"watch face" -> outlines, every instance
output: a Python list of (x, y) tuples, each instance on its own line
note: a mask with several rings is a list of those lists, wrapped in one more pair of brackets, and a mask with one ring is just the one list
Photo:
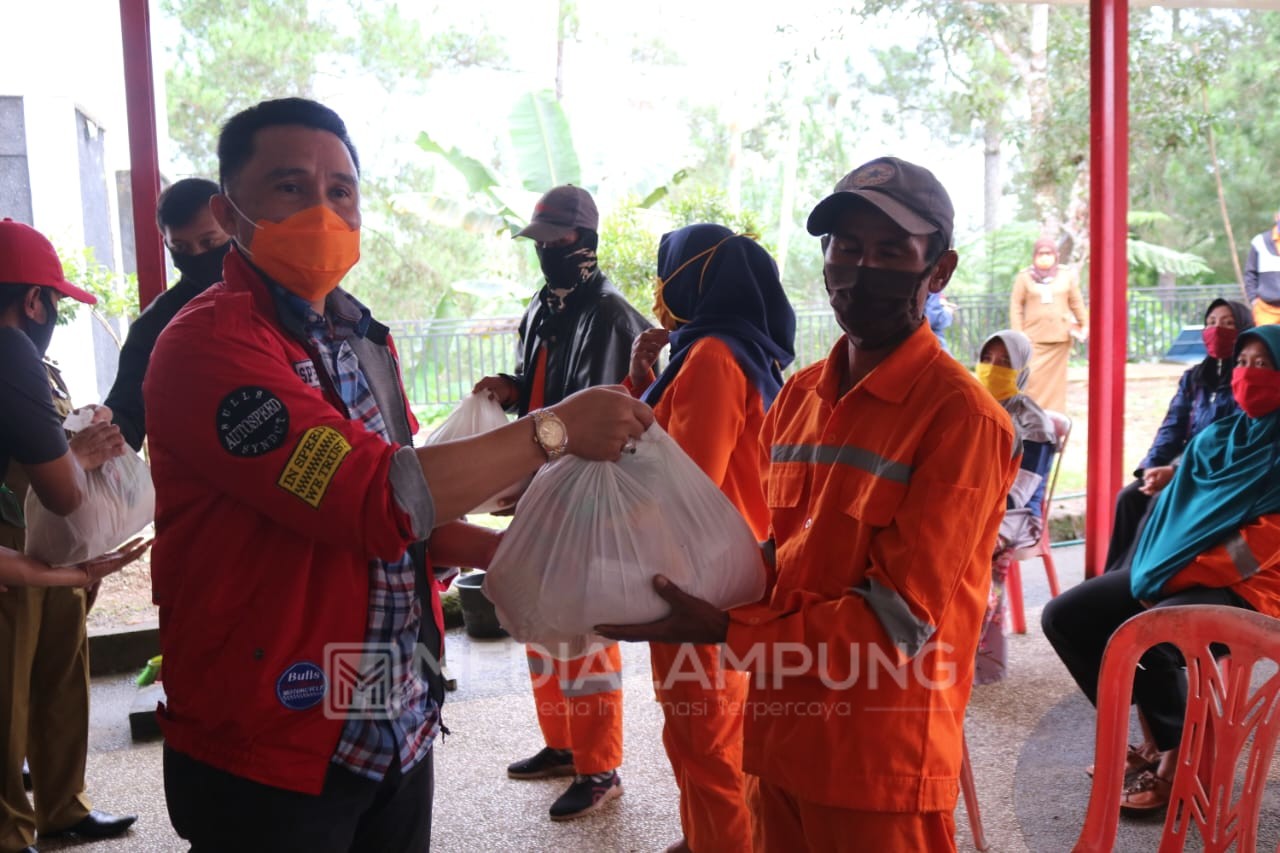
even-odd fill
[(562, 423), (556, 419), (548, 418), (542, 418), (538, 425), (538, 434), (541, 443), (548, 448), (558, 448), (564, 440), (565, 432)]

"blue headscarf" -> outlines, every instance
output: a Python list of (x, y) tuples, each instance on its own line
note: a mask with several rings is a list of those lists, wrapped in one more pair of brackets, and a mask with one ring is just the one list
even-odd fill
[(729, 348), (749, 381), (759, 390), (766, 411), (782, 386), (782, 370), (794, 360), (795, 314), (784, 291), (773, 259), (757, 242), (716, 224), (697, 224), (663, 235), (657, 257), (661, 300), (679, 324), (670, 336), (671, 362), (641, 398), (652, 406), (675, 377), (693, 345), (707, 335), (721, 339)]
[[(1280, 512), (1280, 409), (1257, 419), (1242, 412), (1209, 425), (1190, 441), (1172, 480), (1159, 495), (1136, 548), (1131, 571), (1131, 591), (1138, 600), (1157, 600), (1164, 585), (1201, 553), (1222, 542), (1228, 536), (1262, 515)], [(1248, 340), (1259, 339), (1266, 345), (1274, 363), (1280, 366), (1280, 326), (1265, 325), (1243, 332), (1236, 341), (1236, 357)]]

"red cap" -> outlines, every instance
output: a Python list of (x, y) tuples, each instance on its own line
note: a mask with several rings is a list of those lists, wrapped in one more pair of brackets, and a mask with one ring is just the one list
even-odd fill
[(92, 305), (97, 304), (97, 298), (90, 293), (72, 284), (65, 279), (61, 262), (53, 246), (47, 238), (30, 226), (6, 218), (0, 221), (0, 284), (32, 285), (50, 287), (62, 294), (85, 304)]

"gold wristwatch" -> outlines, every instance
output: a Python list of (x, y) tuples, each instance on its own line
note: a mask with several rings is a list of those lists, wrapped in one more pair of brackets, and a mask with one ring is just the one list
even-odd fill
[(529, 413), (534, 423), (534, 440), (546, 454), (548, 461), (553, 461), (565, 455), (568, 445), (567, 431), (563, 422), (557, 415), (546, 409), (540, 409)]

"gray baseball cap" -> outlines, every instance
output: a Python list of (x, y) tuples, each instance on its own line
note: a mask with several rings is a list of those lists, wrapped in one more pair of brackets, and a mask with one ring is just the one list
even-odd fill
[(599, 217), (596, 205), (590, 194), (584, 189), (571, 185), (557, 186), (544, 194), (536, 204), (530, 224), (514, 236), (527, 237), (540, 242), (547, 242), (561, 239), (574, 229), (581, 228), (598, 232)]
[(952, 240), (954, 210), (946, 189), (928, 169), (893, 157), (881, 157), (864, 164), (843, 177), (836, 185), (832, 194), (820, 201), (809, 215), (806, 228), (810, 234), (817, 236), (831, 233), (838, 216), (858, 198), (871, 203), (909, 234), (922, 235), (940, 232), (949, 248)]

